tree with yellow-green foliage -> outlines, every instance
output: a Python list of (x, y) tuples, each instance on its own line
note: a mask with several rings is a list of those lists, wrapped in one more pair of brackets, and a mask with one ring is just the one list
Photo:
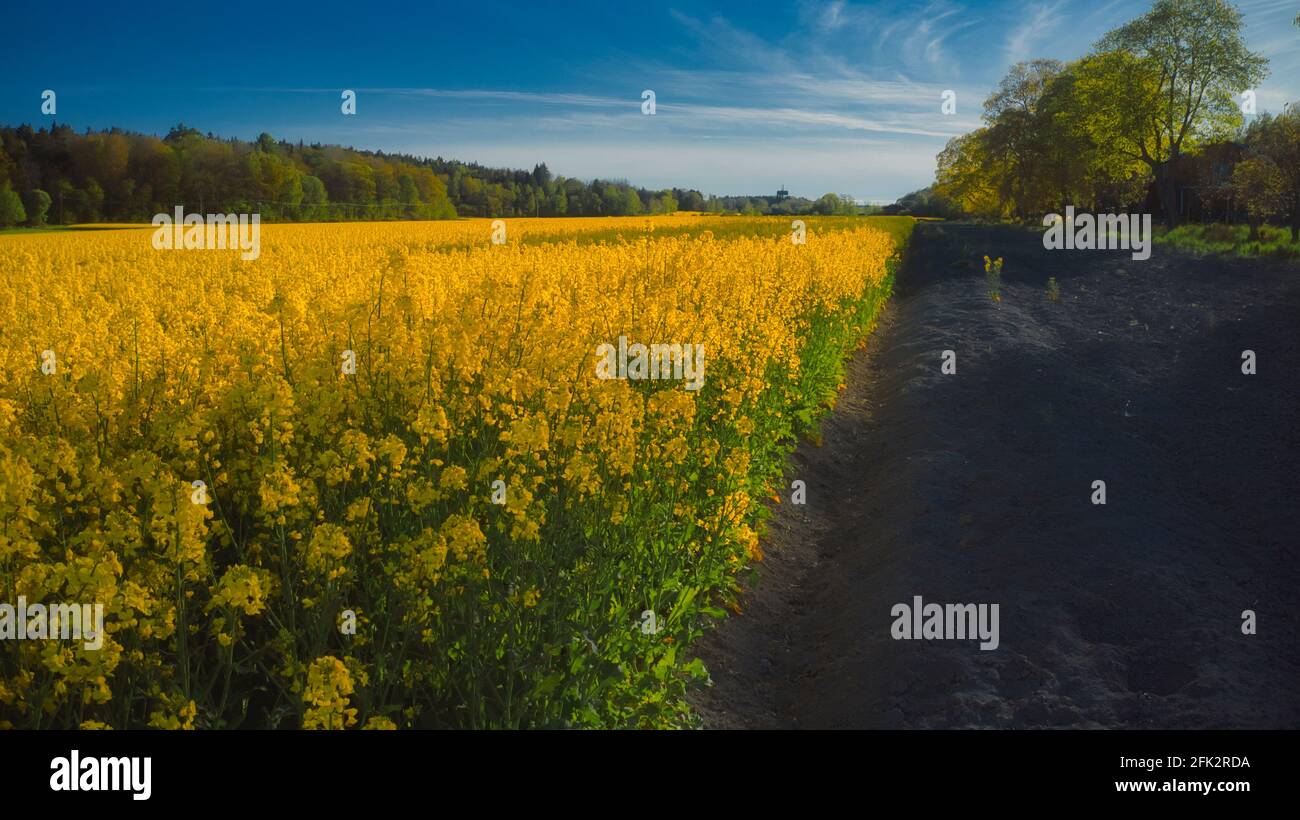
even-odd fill
[(1280, 217), (1290, 228), (1293, 242), (1300, 242), (1300, 105), (1292, 104), (1281, 115), (1264, 114), (1253, 121), (1246, 132), (1246, 143), (1255, 156), (1249, 162), (1258, 162), (1259, 167), (1253, 167), (1241, 172), (1243, 181), (1253, 181), (1259, 188), (1236, 186), (1237, 192), (1249, 209), (1252, 205), (1271, 208), (1266, 216)]
[(1234, 169), (1232, 180), (1233, 191), (1247, 211), (1250, 231), (1249, 239), (1256, 242), (1259, 237), (1259, 225), (1278, 214), (1285, 208), (1286, 185), (1281, 170), (1274, 161), (1265, 156), (1256, 156), (1238, 163)]
[(1222, 0), (1158, 0), (1147, 14), (1106, 34), (1078, 68), (1078, 121), (1099, 147), (1113, 150), (1116, 162), (1141, 161), (1152, 170), (1167, 225), (1178, 224), (1178, 208), (1174, 168), (1180, 156), (1209, 141), (1230, 135), (1243, 121), (1235, 96), (1243, 89), (1255, 87), (1267, 74), (1267, 58), (1248, 50), (1242, 39), (1242, 19), (1239, 10)]

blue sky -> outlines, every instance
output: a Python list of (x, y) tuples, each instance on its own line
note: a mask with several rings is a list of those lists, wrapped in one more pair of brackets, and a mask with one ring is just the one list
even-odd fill
[[(528, 168), (539, 161), (565, 176), (623, 178), (647, 187), (690, 186), (708, 193), (764, 193), (783, 185), (799, 196), (843, 191), (863, 200), (888, 201), (931, 182), (935, 156), (948, 138), (976, 127), (982, 101), (1014, 61), (1035, 57), (1078, 58), (1102, 33), (1146, 11), (1144, 0), (933, 2), (623, 2), (569, 2), (414, 3), (404, 8), (372, 3), (134, 5), (115, 9), (102, 2), (15, 3), (3, 14), (9, 29), (0, 88), (0, 124), (41, 123), (40, 93), (49, 87), (58, 93), (58, 120), (76, 128), (113, 126), (161, 134), (180, 120), (207, 132), (250, 138), (259, 134)], [(1248, 0), (1242, 3), (1248, 45), (1272, 59), (1272, 76), (1257, 90), (1261, 111), (1300, 99), (1300, 30), (1289, 23), (1300, 11), (1300, 0)], [(343, 117), (338, 96), (345, 87), (358, 93), (357, 116)], [(957, 92), (957, 114), (940, 113), (940, 94), (947, 88)], [(641, 91), (656, 91), (656, 116), (641, 115)]]

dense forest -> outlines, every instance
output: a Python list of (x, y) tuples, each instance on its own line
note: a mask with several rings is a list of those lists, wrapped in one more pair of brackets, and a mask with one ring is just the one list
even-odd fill
[(543, 163), (530, 171), (495, 169), (453, 161), (276, 140), (266, 133), (253, 142), (218, 137), (179, 125), (162, 138), (118, 130), (76, 132), (65, 125), (48, 128), (0, 128), (0, 225), (116, 221), (145, 221), (178, 205), (200, 212), (258, 212), (267, 221), (381, 219), (439, 219), (460, 216), (580, 216), (670, 213), (685, 205), (704, 210), (704, 199), (697, 191), (673, 190), (653, 191), (634, 187), (623, 181), (584, 181), (552, 175)]
[(255, 142), (219, 138), (179, 124), (163, 138), (114, 129), (79, 133), (64, 124), (40, 129), (25, 126), (0, 128), (0, 226), (126, 221), (144, 222), (179, 205), (196, 212), (257, 212), (267, 221), (438, 219), (458, 217), (607, 216), (671, 213), (680, 210), (756, 214), (843, 214), (859, 210), (850, 196), (827, 194), (816, 201), (785, 195), (750, 197), (707, 197), (691, 189), (647, 190), (620, 180), (582, 180), (553, 175), (543, 163), (529, 171), (489, 168), (477, 164), (278, 140), (264, 133)]

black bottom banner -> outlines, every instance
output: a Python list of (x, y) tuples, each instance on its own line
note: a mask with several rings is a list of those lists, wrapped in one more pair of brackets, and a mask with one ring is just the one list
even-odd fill
[(491, 800), (538, 806), (539, 795), (568, 792), (583, 799), (627, 798), (629, 789), (642, 789), (649, 800), (676, 779), (693, 800), (723, 795), (716, 786), (731, 783), (726, 799), (775, 792), (804, 797), (813, 784), (818, 797), (866, 791), (895, 800), (982, 802), (990, 798), (1008, 806), (1093, 804), (1233, 808), (1256, 796), (1284, 800), (1293, 787), (1293, 736), (1290, 732), (1108, 731), (972, 732), (374, 732), (318, 733), (298, 732), (17, 732), (0, 734), (0, 756), (6, 799), (50, 809), (115, 805), (130, 810), (254, 807), (283, 804), (299, 808), (377, 807), (376, 803), (425, 797), (432, 791), (491, 784)]

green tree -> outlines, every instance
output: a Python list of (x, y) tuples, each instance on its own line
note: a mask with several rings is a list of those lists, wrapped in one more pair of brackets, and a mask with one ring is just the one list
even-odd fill
[(532, 177), (539, 188), (546, 189), (551, 183), (553, 177), (544, 162), (535, 166), (532, 173)]
[(1052, 118), (1041, 111), (1042, 102), (1052, 84), (1064, 71), (1064, 66), (1056, 60), (1035, 60), (1015, 64), (1001, 82), (998, 89), (985, 101), (983, 117), (988, 127), (985, 142), (990, 161), (987, 169), (1001, 171), (994, 183), (1011, 213), (1020, 218), (1045, 211), (1052, 192), (1048, 172), (1051, 160), (1057, 160), (1051, 146), (1063, 137)]
[(556, 186), (555, 190), (547, 201), (548, 215), (555, 216), (562, 216), (566, 214), (568, 209), (568, 199), (564, 189), (560, 186)]
[(1264, 156), (1256, 156), (1237, 163), (1233, 173), (1233, 189), (1247, 211), (1250, 229), (1249, 238), (1253, 242), (1259, 239), (1258, 227), (1265, 221), (1282, 212), (1285, 207), (1286, 187), (1282, 172), (1275, 162)]
[(311, 175), (304, 175), (301, 179), (301, 184), (303, 195), (301, 202), (301, 218), (308, 220), (321, 220), (327, 217), (328, 198), (325, 186), (319, 178)]
[(37, 227), (45, 225), (47, 216), (52, 200), (48, 193), (40, 189), (33, 189), (26, 198), (25, 207), (27, 223)]
[(836, 193), (826, 193), (817, 200), (815, 207), (815, 213), (822, 215), (830, 215), (841, 213), (843, 208), (843, 204), (841, 199)]
[(1277, 170), (1280, 189), (1276, 215), (1284, 218), (1286, 224), (1290, 226), (1293, 242), (1300, 242), (1300, 104), (1293, 103), (1282, 114), (1275, 116), (1265, 114), (1253, 121), (1246, 133), (1246, 142), (1253, 152), (1271, 161)]
[(640, 214), (643, 209), (642, 202), (636, 191), (629, 187), (625, 191), (623, 195), (625, 203), (625, 210), (627, 214), (632, 215)]
[(937, 195), (951, 202), (962, 211), (985, 219), (999, 219), (1007, 213), (996, 180), (998, 176), (988, 144), (987, 129), (981, 128), (950, 140), (937, 158), (936, 181), (933, 188)]
[(10, 227), (24, 222), (27, 218), (26, 212), (20, 197), (12, 188), (7, 180), (0, 184), (0, 227)]

